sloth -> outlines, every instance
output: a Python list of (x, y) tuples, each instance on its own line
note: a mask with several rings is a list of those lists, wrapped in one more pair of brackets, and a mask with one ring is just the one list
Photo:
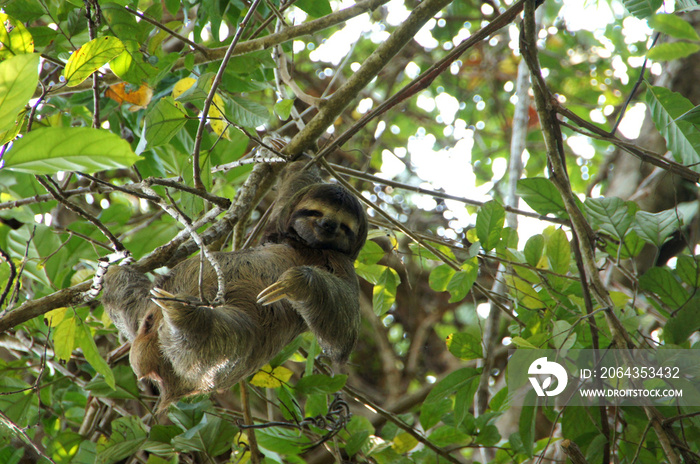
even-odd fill
[(213, 253), (225, 278), (225, 296), (223, 305), (213, 306), (199, 300), (202, 294), (207, 301), (213, 301), (217, 292), (217, 278), (213, 267), (206, 260), (200, 274), (200, 257), (193, 257), (175, 266), (165, 275), (157, 277), (154, 282), (133, 266), (114, 266), (107, 273), (103, 287), (103, 305), (118, 329), (131, 343), (130, 362), (137, 377), (153, 380), (160, 389), (159, 412), (182, 397), (228, 388), (258, 370), (301, 333), (310, 330), (334, 362), (346, 362), (357, 340), (360, 326), (359, 289), (354, 263), (367, 237), (367, 220), (362, 206), (356, 197), (339, 185), (323, 183), (317, 167), (305, 167), (306, 161), (296, 161), (285, 168), (274, 207), (259, 246), (241, 251)]

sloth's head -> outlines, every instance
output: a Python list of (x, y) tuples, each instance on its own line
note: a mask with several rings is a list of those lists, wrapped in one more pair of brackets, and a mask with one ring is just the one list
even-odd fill
[(314, 184), (299, 191), (290, 199), (284, 213), (280, 215), (279, 221), (276, 226), (278, 234), (294, 240), (310, 248), (337, 251), (347, 255), (353, 259), (357, 257), (367, 237), (367, 219), (361, 204), (357, 198), (341, 186), (332, 184)]
[(340, 186), (328, 184), (320, 184), (309, 190), (296, 204), (290, 215), (288, 226), (302, 242), (311, 248), (320, 249), (332, 249), (354, 257), (358, 243), (361, 248), (366, 238), (366, 220), (360, 204), (355, 197)]

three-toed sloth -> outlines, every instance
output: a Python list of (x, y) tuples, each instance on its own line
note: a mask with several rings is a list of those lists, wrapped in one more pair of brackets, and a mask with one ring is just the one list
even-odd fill
[(200, 257), (193, 257), (175, 266), (170, 272), (151, 281), (132, 266), (113, 266), (105, 278), (102, 302), (120, 332), (132, 342), (130, 361), (137, 376), (155, 381), (161, 392), (160, 410), (182, 397), (229, 387), (259, 369), (302, 332), (312, 330), (327, 354), (336, 362), (345, 362), (356, 343), (360, 326), (359, 289), (354, 262), (367, 237), (367, 220), (362, 206), (356, 197), (339, 185), (322, 183), (317, 167), (304, 168), (305, 162), (298, 160), (285, 168), (269, 223), (264, 231), (260, 246), (239, 251), (214, 253), (225, 278), (225, 300), (223, 305), (212, 306), (199, 301), (200, 295), (212, 302), (217, 292), (217, 276), (209, 262), (205, 260), (200, 294)]

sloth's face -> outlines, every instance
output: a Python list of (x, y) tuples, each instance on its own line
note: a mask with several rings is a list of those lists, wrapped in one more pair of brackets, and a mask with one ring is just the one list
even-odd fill
[(325, 202), (320, 198), (302, 199), (292, 214), (291, 227), (305, 244), (311, 248), (335, 250), (347, 254), (351, 254), (357, 239), (360, 225), (359, 221), (355, 214), (339, 206)]

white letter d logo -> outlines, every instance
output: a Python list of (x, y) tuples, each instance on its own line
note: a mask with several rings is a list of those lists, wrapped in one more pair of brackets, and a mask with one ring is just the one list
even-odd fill
[[(549, 362), (545, 356), (534, 361), (528, 369), (529, 379), (538, 396), (555, 396), (561, 393), (566, 387), (568, 380), (567, 374), (563, 366), (555, 362)], [(532, 376), (537, 375), (548, 375), (549, 377), (545, 378), (541, 386), (537, 378)], [(552, 385), (552, 375), (556, 380), (556, 388), (552, 390), (548, 390)]]

